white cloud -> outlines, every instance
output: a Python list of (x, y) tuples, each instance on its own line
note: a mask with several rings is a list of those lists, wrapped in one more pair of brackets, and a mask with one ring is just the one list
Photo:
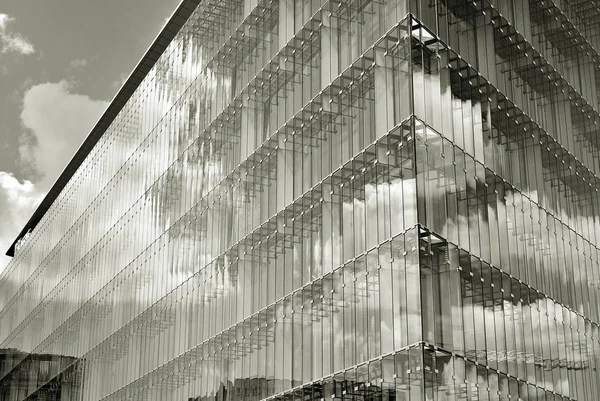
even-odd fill
[(13, 33), (8, 31), (8, 24), (14, 21), (14, 18), (6, 14), (0, 14), (0, 42), (2, 46), (2, 53), (15, 52), (25, 55), (34, 54), (35, 49), (32, 43), (18, 33)]
[(37, 184), (45, 190), (55, 181), (82, 142), (107, 106), (107, 102), (93, 99), (85, 95), (73, 93), (72, 86), (65, 80), (55, 83), (45, 83), (36, 85), (28, 89), (25, 93), (21, 118), (22, 124), (35, 136), (35, 144), (26, 144), (21, 147), (21, 157), (45, 175)]
[(40, 192), (31, 181), (27, 181), (21, 182), (10, 173), (0, 171), (0, 221), (3, 221), (0, 225), (0, 266), (5, 266), (11, 259), (3, 254), (7, 250), (23, 227), (32, 213), (43, 197), (44, 193)]
[(69, 65), (72, 69), (78, 69), (87, 66), (88, 62), (86, 59), (75, 59), (70, 62)]
[[(10, 172), (0, 172), (0, 244), (0, 271), (4, 268), (10, 259), (3, 254), (12, 243), (48, 190), (57, 178), (107, 106), (107, 102), (92, 99), (84, 95), (73, 93), (71, 85), (65, 80), (55, 83), (45, 83), (33, 86), (25, 92), (21, 117), (22, 124), (30, 132), (34, 139), (31, 143), (23, 144), (20, 149), (21, 159), (39, 172), (39, 179), (32, 181), (20, 181)], [(0, 14), (0, 30), (6, 18)]]
[(4, 14), (0, 13), (0, 30), (5, 30), (8, 23), (14, 20), (10, 17), (6, 14)]

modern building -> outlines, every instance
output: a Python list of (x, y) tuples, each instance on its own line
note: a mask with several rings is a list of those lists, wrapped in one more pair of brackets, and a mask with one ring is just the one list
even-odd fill
[[(13, 380), (34, 355), (69, 355), (70, 361), (27, 390), (0, 391), (5, 400), (200, 400), (204, 401), (313, 400), (457, 401), (462, 400), (600, 400), (600, 101), (600, 4), (587, 0), (184, 0), (161, 32), (9, 250), (13, 260), (0, 276), (0, 348), (19, 351), (1, 371), (3, 387), (20, 386)], [(50, 383), (68, 383), (69, 392), (42, 391)]]

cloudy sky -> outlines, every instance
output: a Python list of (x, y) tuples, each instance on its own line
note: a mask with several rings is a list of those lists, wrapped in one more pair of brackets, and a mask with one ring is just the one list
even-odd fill
[(103, 0), (99, 1), (77, 0), (1, 0), (0, 5), (0, 256), (0, 272), (10, 260), (4, 254), (46, 192), (54, 182), (119, 88), (178, 4), (180, 0)]

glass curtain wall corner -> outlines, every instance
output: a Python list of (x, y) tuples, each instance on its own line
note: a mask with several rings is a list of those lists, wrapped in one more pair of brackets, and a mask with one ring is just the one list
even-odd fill
[(194, 12), (0, 276), (0, 400), (196, 400), (201, 401), (292, 400), (596, 400), (599, 396), (599, 199), (598, 85), (600, 81), (600, 14), (581, 1), (539, 0), (204, 0)]
[(473, 2), (412, 1), (414, 49), (412, 65), (418, 221), (420, 241), (419, 252), (423, 344), (424, 400), (449, 399), (596, 400), (599, 396), (599, 321), (598, 252), (600, 226), (597, 125), (600, 120), (597, 94), (600, 66), (597, 42), (599, 14), (585, 8), (585, 2), (482, 0)]

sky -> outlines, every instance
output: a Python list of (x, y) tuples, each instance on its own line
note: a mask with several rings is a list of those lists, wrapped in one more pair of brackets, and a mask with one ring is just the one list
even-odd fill
[(11, 259), (3, 255), (6, 251), (105, 109), (181, 0), (54, 0), (50, 1), (28, 0), (1, 0), (0, 8), (0, 272)]

